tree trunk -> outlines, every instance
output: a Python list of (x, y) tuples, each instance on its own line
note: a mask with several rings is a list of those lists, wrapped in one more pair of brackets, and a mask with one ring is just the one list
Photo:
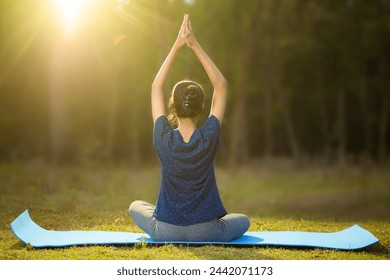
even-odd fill
[(338, 120), (337, 125), (338, 147), (338, 160), (341, 165), (345, 165), (346, 161), (346, 131), (345, 110), (345, 91), (342, 89), (340, 89), (338, 97)]
[(297, 160), (300, 158), (300, 151), (297, 140), (291, 114), (284, 95), (280, 89), (279, 90), (278, 85), (275, 84), (275, 93), (277, 97), (280, 104), (284, 120), (285, 125), (290, 148), (294, 159)]
[(271, 38), (270, 43), (271, 48), (270, 53), (269, 75), (271, 84), (272, 90), (275, 94), (280, 104), (285, 125), (288, 140), (292, 155), (295, 160), (299, 159), (300, 155), (300, 151), (298, 143), (296, 136), (291, 113), (287, 103), (286, 99), (280, 86), (279, 75), (279, 65), (278, 56), (276, 53), (276, 45), (278, 37), (278, 14), (280, 2), (278, 1), (273, 1), (272, 13), (272, 17), (275, 21), (271, 23), (270, 32), (271, 32), (270, 37)]
[(66, 45), (62, 46), (58, 41), (53, 48), (51, 59), (50, 84), (50, 141), (51, 145), (50, 150), (50, 154), (51, 164), (55, 166), (59, 164), (63, 160), (67, 139), (67, 122), (65, 106), (65, 95), (64, 91), (67, 83), (64, 80), (64, 74), (62, 70), (64, 66), (64, 57), (67, 52)]
[[(120, 98), (121, 88), (120, 86), (122, 82), (121, 77), (123, 73), (124, 59), (123, 60), (124, 55), (126, 40), (125, 40), (113, 46), (113, 55), (111, 76), (109, 77), (110, 87), (110, 100), (108, 116), (107, 133), (107, 152), (108, 160), (111, 161), (115, 158), (114, 153), (117, 138), (118, 114), (118, 106)], [(118, 28), (116, 36), (124, 35), (121, 31), (122, 28)]]
[(265, 151), (264, 151), (266, 159), (271, 159), (273, 156), (273, 132), (272, 125), (273, 123), (272, 112), (273, 96), (272, 91), (268, 85), (264, 91), (264, 122), (265, 144)]
[(386, 63), (387, 59), (386, 44), (386, 16), (385, 12), (386, 10), (385, 3), (383, 0), (379, 3), (378, 10), (378, 15), (380, 19), (380, 29), (381, 41), (379, 53), (380, 54), (379, 63), (379, 73), (381, 84), (380, 91), (381, 89), (380, 99), (381, 105), (379, 119), (378, 152), (378, 159), (381, 163), (386, 159), (387, 153), (387, 142), (388, 126), (390, 101), (389, 98), (389, 84), (388, 80), (386, 76)]
[(250, 22), (244, 39), (243, 50), (241, 56), (241, 60), (238, 71), (237, 95), (234, 105), (234, 111), (232, 123), (231, 137), (229, 159), (229, 164), (233, 165), (246, 162), (249, 156), (248, 147), (248, 132), (246, 115), (247, 113), (246, 106), (248, 91), (248, 83), (249, 71), (253, 58), (255, 41), (255, 37), (259, 15), (261, 1), (255, 1), (255, 7), (252, 13)]
[[(119, 85), (117, 81), (111, 88), (111, 94), (110, 107), (108, 119), (107, 136), (107, 151), (108, 161), (112, 161), (114, 157), (113, 153), (115, 137), (116, 134), (117, 120), (118, 98), (119, 94)], [(115, 75), (112, 76), (115, 77)]]
[[(132, 166), (136, 168), (140, 165), (141, 159), (140, 147), (139, 124), (140, 126), (139, 117), (139, 111), (138, 106), (134, 106), (129, 110), (131, 110), (130, 115), (130, 124), (131, 122), (130, 130), (131, 134), (130, 135), (130, 140), (131, 162)], [(133, 92), (132, 100), (131, 104), (136, 104), (137, 102), (137, 96), (138, 92)]]
[(323, 71), (322, 57), (317, 55), (317, 68), (316, 75), (317, 91), (320, 96), (318, 104), (322, 129), (323, 139), (324, 143), (323, 156), (323, 163), (328, 164), (331, 160), (331, 155), (332, 151), (331, 144), (331, 135), (329, 118), (326, 105), (326, 101), (324, 97), (324, 89), (325, 87)]
[(363, 157), (371, 160), (371, 156), (373, 144), (373, 134), (371, 116), (369, 97), (367, 93), (366, 76), (364, 72), (360, 77), (360, 83), (358, 91), (359, 91), (359, 101), (360, 105), (363, 129), (362, 131), (364, 135)]
[(362, 29), (362, 21), (360, 11), (357, 6), (352, 10), (354, 10), (355, 32), (355, 36), (354, 40), (353, 45), (350, 46), (351, 50), (356, 48), (355, 58), (351, 58), (352, 62), (356, 58), (357, 62), (358, 74), (357, 72), (358, 80), (358, 86), (357, 88), (358, 92), (359, 104), (361, 112), (362, 130), (364, 137), (364, 144), (362, 148), (362, 155), (364, 159), (371, 159), (373, 146), (373, 140), (372, 117), (372, 110), (370, 110), (370, 96), (367, 90), (367, 74), (365, 68), (365, 59), (367, 55), (364, 49), (363, 44), (361, 39), (363, 34)]
[(379, 143), (378, 158), (380, 162), (382, 162), (386, 159), (387, 153), (387, 143), (386, 143), (388, 131), (389, 108), (388, 100), (386, 100), (386, 94), (382, 94), (382, 100), (380, 113), (380, 117), (379, 122), (380, 120), (379, 129)]
[[(263, 43), (262, 55), (263, 61), (262, 70), (262, 74), (264, 78), (263, 95), (264, 93), (264, 136), (265, 140), (264, 145), (264, 154), (266, 159), (272, 159), (274, 150), (273, 135), (273, 112), (272, 108), (273, 102), (273, 76), (275, 73), (273, 60), (274, 58), (274, 46), (270, 44), (264, 45)], [(270, 39), (273, 34), (269, 34)]]

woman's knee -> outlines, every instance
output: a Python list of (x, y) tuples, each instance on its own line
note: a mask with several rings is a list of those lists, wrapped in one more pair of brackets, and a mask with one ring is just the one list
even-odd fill
[(240, 218), (243, 228), (245, 228), (245, 232), (249, 229), (250, 225), (250, 221), (249, 217), (243, 214), (237, 214), (240, 215)]
[(152, 237), (153, 236), (156, 225), (156, 221), (154, 217), (153, 216), (154, 209), (155, 207), (151, 204), (147, 202), (141, 200), (137, 200), (133, 202), (132, 202), (130, 206), (129, 207), (129, 213), (133, 220), (135, 224), (147, 233)]
[(230, 223), (239, 224), (242, 228), (246, 228), (246, 231), (250, 226), (250, 221), (249, 217), (243, 214), (231, 213), (223, 217), (222, 219)]
[(130, 215), (135, 212), (136, 212), (139, 207), (142, 203), (142, 201), (138, 200), (134, 201), (130, 204), (130, 205), (128, 209)]
[(241, 236), (249, 229), (250, 225), (250, 219), (245, 215), (241, 214), (231, 213), (232, 214), (228, 214), (220, 219), (221, 226), (221, 231), (224, 241), (229, 241), (240, 237)]
[(235, 219), (235, 223), (239, 231), (240, 231), (241, 235), (243, 234), (249, 229), (250, 225), (250, 220), (246, 215), (242, 214), (236, 214)]
[(128, 210), (130, 215), (130, 216), (134, 217), (134, 213), (135, 215), (139, 214), (148, 216), (153, 214), (155, 208), (154, 205), (142, 200), (136, 200), (131, 203)]

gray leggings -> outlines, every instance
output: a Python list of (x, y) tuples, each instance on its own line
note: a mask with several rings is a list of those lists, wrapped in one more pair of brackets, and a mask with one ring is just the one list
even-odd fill
[(250, 222), (248, 217), (242, 214), (228, 214), (218, 219), (210, 220), (212, 221), (186, 226), (180, 226), (158, 221), (153, 215), (155, 208), (155, 206), (147, 202), (138, 200), (132, 203), (129, 208), (129, 213), (135, 223), (155, 241), (192, 241), (227, 242), (238, 238), (247, 231), (250, 225)]

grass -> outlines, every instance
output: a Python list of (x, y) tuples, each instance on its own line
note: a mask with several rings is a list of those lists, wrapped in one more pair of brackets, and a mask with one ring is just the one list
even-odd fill
[(361, 250), (352, 252), (322, 249), (313, 249), (270, 247), (252, 247), (248, 248), (217, 246), (193, 246), (173, 245), (155, 246), (144, 244), (133, 246), (87, 246), (51, 249), (35, 249), (18, 241), (11, 232), (9, 225), (21, 212), (28, 208), (33, 219), (44, 228), (58, 230), (100, 230), (141, 232), (127, 214), (128, 205), (135, 199), (144, 199), (154, 203), (157, 195), (159, 182), (159, 167), (147, 167), (134, 170), (125, 165), (111, 166), (91, 165), (82, 165), (53, 168), (41, 162), (0, 163), (0, 219), (2, 223), (0, 227), (0, 259), (28, 259), (93, 259), (125, 260), (134, 259), (140, 260), (149, 259), (257, 259), (282, 260), (287, 259), (302, 260), (355, 260), (390, 259), (390, 187), (390, 169), (386, 167), (350, 167), (344, 168), (309, 166), (298, 168), (282, 162), (252, 165), (233, 170), (222, 168), (217, 169), (217, 178), (222, 199), (228, 211), (247, 213), (251, 219), (250, 231), (265, 230), (299, 230), (319, 232), (329, 232), (338, 231), (357, 223), (374, 234), (381, 242)]

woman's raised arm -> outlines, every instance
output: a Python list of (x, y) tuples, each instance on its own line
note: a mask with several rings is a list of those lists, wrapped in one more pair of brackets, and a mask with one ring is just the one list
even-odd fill
[(224, 77), (218, 68), (207, 54), (202, 48), (196, 39), (192, 30), (191, 24), (189, 19), (187, 16), (186, 21), (186, 28), (187, 38), (186, 43), (194, 52), (204, 68), (214, 88), (214, 90), (211, 107), (210, 114), (215, 116), (222, 123), (226, 105), (227, 93), (227, 83)]
[(175, 58), (178, 51), (186, 42), (186, 38), (188, 35), (186, 23), (188, 16), (189, 15), (185, 15), (180, 29), (177, 38), (170, 51), (157, 74), (152, 84), (151, 93), (151, 98), (152, 112), (153, 122), (155, 122), (158, 117), (165, 114), (165, 108), (164, 93), (163, 89), (169, 72), (171, 68)]

